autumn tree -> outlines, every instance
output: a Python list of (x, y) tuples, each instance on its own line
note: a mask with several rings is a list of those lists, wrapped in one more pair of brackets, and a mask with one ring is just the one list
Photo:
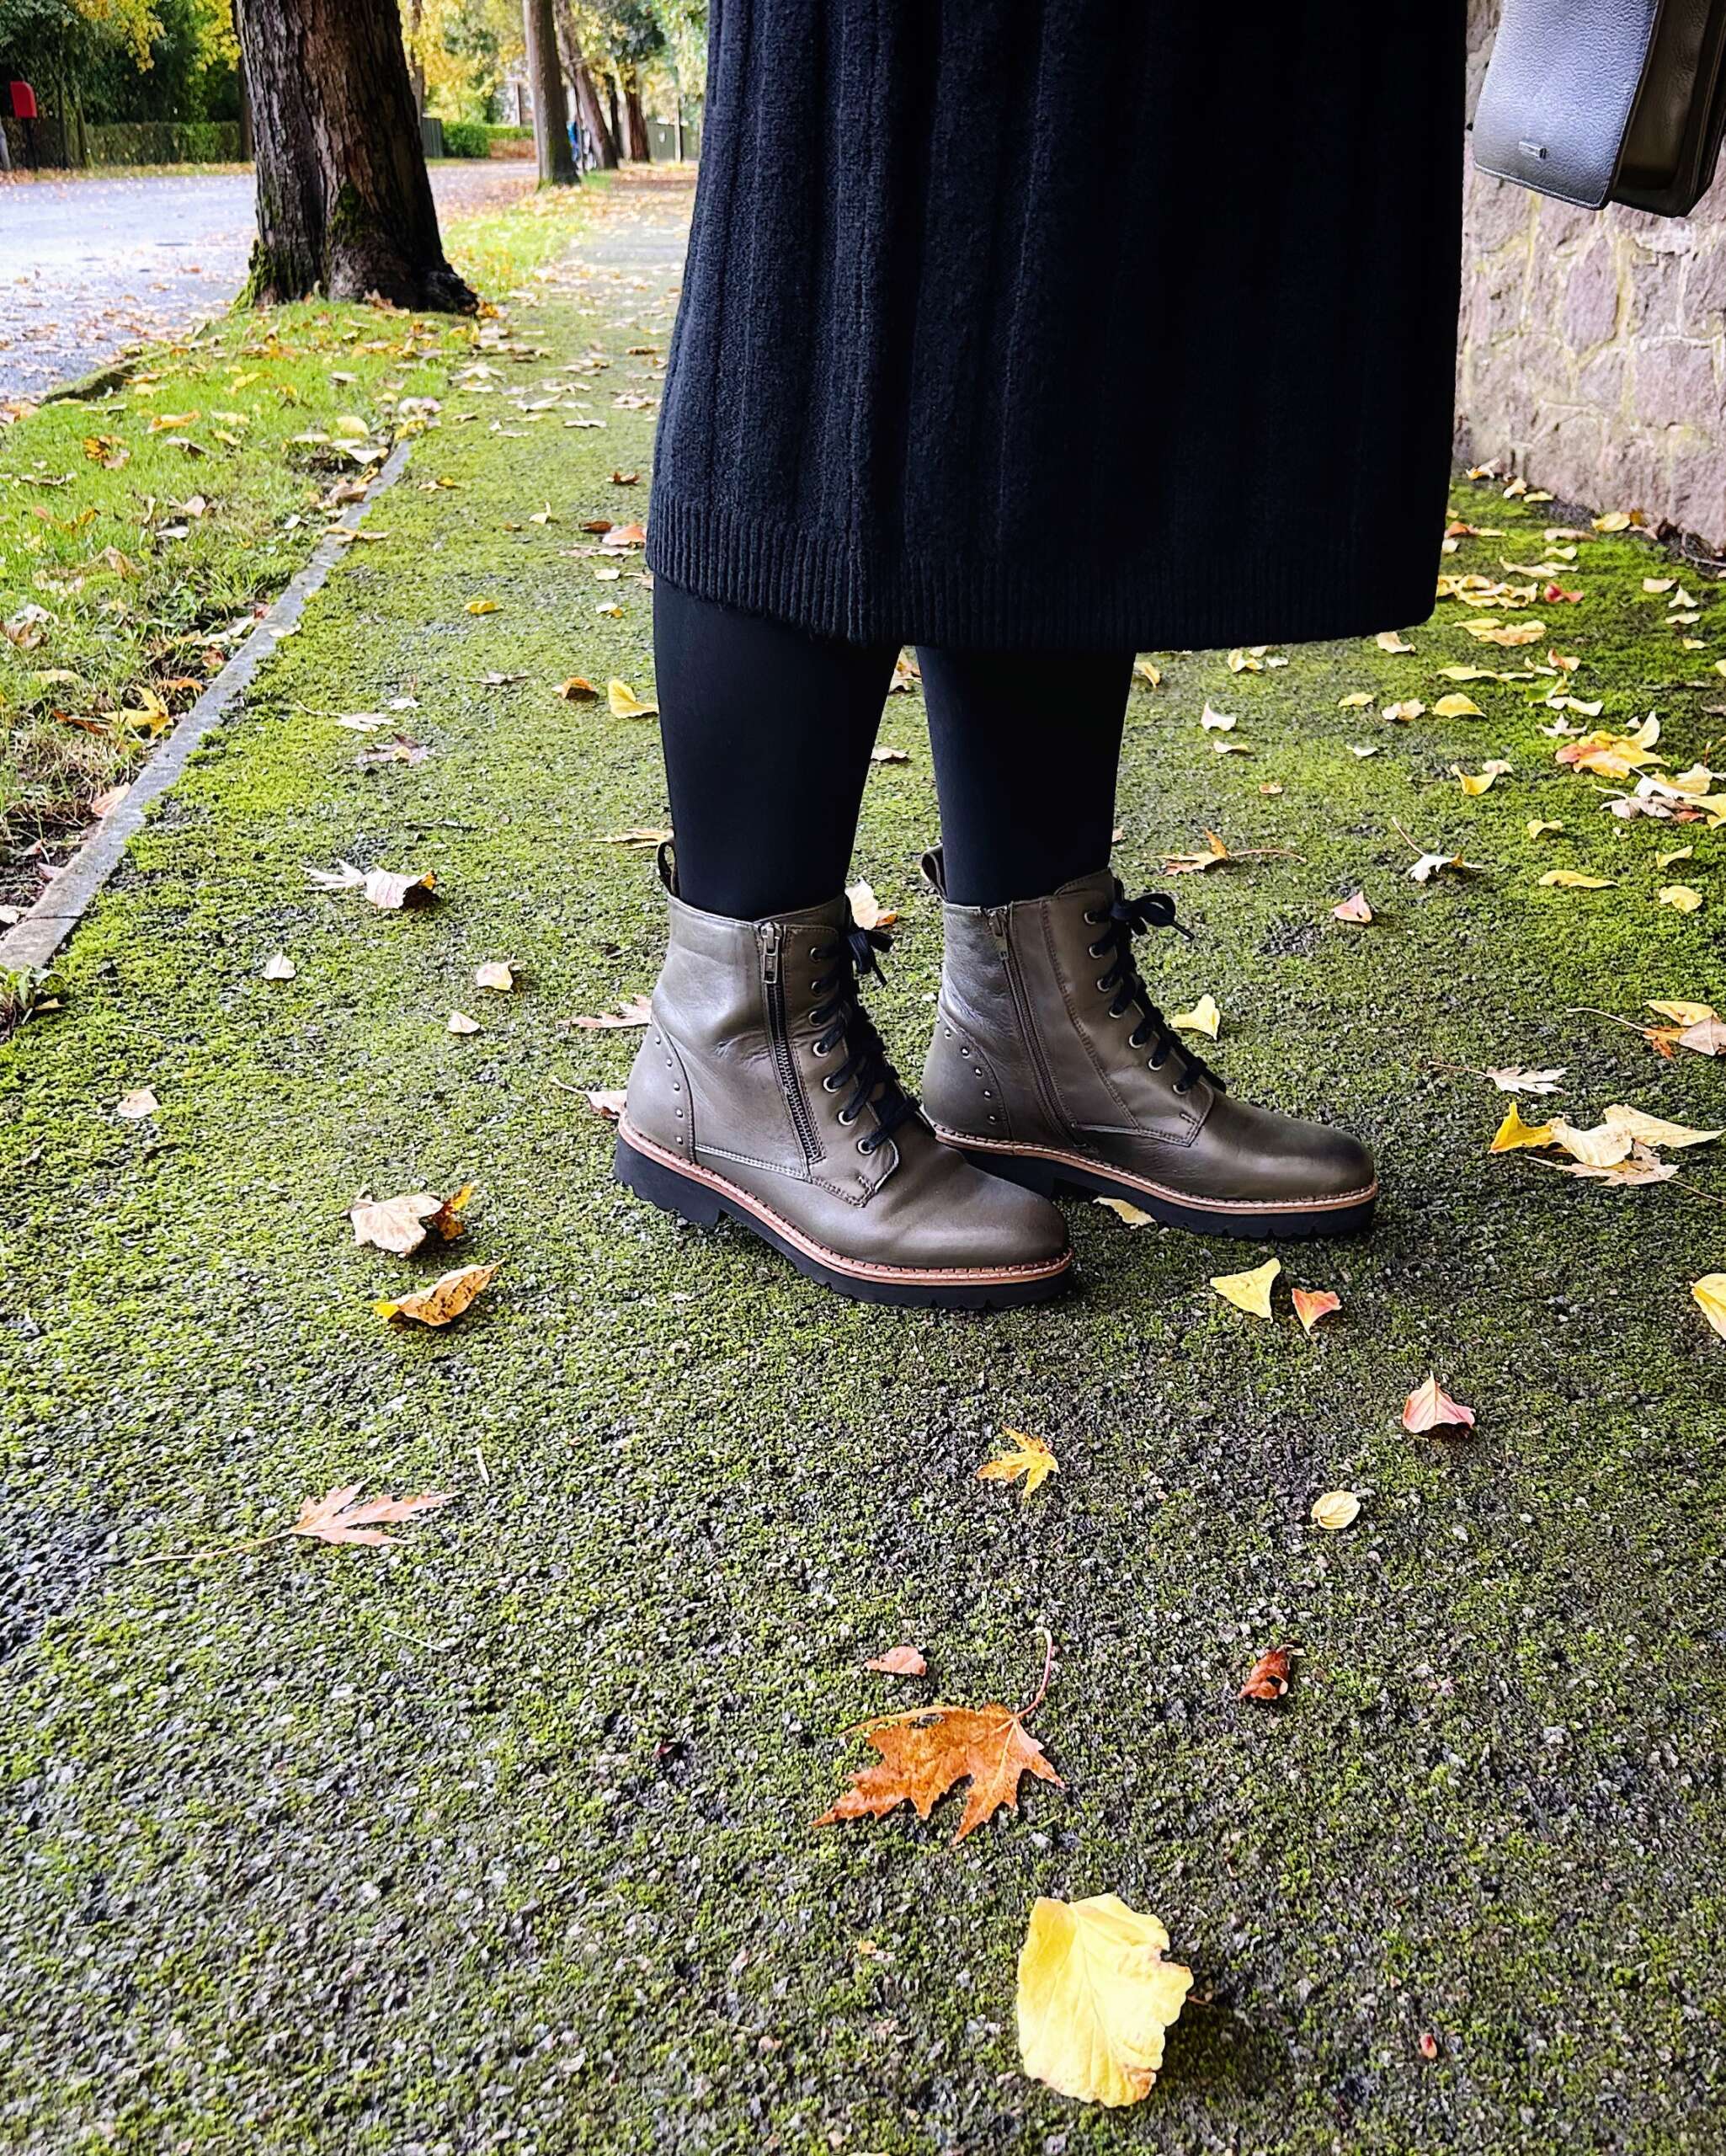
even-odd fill
[(397, 0), (236, 0), (236, 16), (255, 138), (258, 228), (246, 297), (254, 304), (298, 299), (322, 291), (336, 299), (359, 300), (373, 294), (404, 307), (471, 312), (477, 302), (445, 257), (421, 142)]

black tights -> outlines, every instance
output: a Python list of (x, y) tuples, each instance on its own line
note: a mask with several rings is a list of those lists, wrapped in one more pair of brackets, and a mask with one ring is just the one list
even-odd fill
[[(657, 681), (681, 896), (702, 910), (749, 920), (827, 901), (845, 883), (869, 761), (897, 655), (896, 646), (843, 643), (694, 598), (661, 580), (653, 588)], [(919, 653), (940, 803), (949, 897), (962, 905), (994, 905), (1045, 894), (1105, 865), (1110, 852), (1116, 779), (1132, 654), (978, 653), (922, 648)]]

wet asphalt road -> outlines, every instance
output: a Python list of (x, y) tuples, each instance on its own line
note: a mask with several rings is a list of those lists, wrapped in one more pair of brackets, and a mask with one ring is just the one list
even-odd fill
[[(30, 398), (97, 368), (136, 339), (182, 330), (226, 307), (242, 281), (254, 230), (253, 178), (248, 170), (215, 173), (104, 178), (55, 176), (0, 181), (0, 397)], [(431, 176), (440, 212), (447, 217), (531, 187), (535, 168), (525, 160), (434, 167)]]

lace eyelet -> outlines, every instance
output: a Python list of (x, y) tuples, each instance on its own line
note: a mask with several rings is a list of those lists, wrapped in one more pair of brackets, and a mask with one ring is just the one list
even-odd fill
[(856, 1140), (856, 1149), (859, 1153), (866, 1157), (871, 1156), (876, 1149), (872, 1142), (867, 1139)]
[(827, 1046), (818, 1041), (812, 1044), (812, 1054), (818, 1058), (823, 1058), (830, 1052)]
[(1100, 959), (1105, 953), (1094, 943), (1087, 947), (1087, 955), (1093, 960)]
[(1083, 920), (1085, 925), (1093, 926), (1100, 925), (1103, 918), (1087, 910), (1083, 915)]
[[(1099, 978), (1095, 984), (1097, 990), (1100, 993), (1107, 992), (1109, 984), (1105, 978)], [(1117, 1015), (1111, 1009), (1111, 1016)]]
[(824, 1091), (830, 1092), (836, 1090), (834, 1080), (832, 1075), (828, 1075), (822, 1081), (822, 1087)]
[(841, 1111), (838, 1117), (839, 1123), (844, 1128), (851, 1128), (858, 1119), (856, 1114), (848, 1115)]

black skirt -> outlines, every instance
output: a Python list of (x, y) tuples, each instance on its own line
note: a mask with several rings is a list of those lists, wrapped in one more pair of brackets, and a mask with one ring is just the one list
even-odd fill
[(1406, 625), (1430, 611), (1450, 456), (1459, 257), (1465, 11), (1461, 0), (1205, 8), (1185, 0), (714, 0), (706, 126), (690, 247), (659, 427), (647, 549), (655, 572), (696, 595), (834, 636), (996, 648), (1180, 648), (1317, 638)]

